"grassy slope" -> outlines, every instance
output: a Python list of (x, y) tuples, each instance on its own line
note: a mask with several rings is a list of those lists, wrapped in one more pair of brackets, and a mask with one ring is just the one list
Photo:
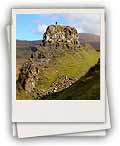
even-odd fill
[(74, 52), (65, 52), (64, 55), (61, 56), (57, 58), (42, 72), (41, 72), (40, 76), (42, 76), (42, 80), (40, 81), (38, 85), (39, 87), (40, 88), (44, 90), (48, 90), (49, 86), (50, 88), (51, 83), (55, 81), (58, 76), (62, 75), (66, 75), (70, 77), (79, 77), (83, 75), (89, 68), (97, 62), (99, 57), (99, 53), (97, 52), (92, 48), (82, 47), (79, 51), (72, 53)]
[[(51, 62), (48, 66), (48, 67), (43, 69), (40, 74), (41, 79), (37, 84), (37, 88), (40, 89), (47, 91), (52, 83), (54, 82), (59, 75), (66, 75), (72, 77), (80, 77), (87, 72), (89, 68), (95, 64), (98, 60), (99, 56), (99, 52), (95, 51), (96, 50), (92, 48), (88, 45), (84, 46), (86, 47), (83, 47), (79, 50), (75, 52), (65, 51), (64, 55), (58, 57)], [(23, 91), (18, 92), (17, 90), (17, 99), (31, 99), (33, 98), (29, 95), (27, 96), (26, 92), (24, 95), (24, 91)]]
[(52, 94), (47, 97), (46, 99), (53, 100), (73, 100), (71, 99), (76, 100), (99, 100), (100, 98), (100, 65), (98, 64), (94, 66), (87, 72), (87, 74), (82, 77), (76, 82), (68, 88), (65, 89), (59, 92), (55, 93)]

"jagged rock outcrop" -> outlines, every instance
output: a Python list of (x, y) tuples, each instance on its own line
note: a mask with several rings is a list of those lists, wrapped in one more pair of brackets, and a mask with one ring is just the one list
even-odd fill
[(56, 81), (53, 82), (50, 87), (48, 91), (40, 90), (36, 89), (38, 90), (35, 89), (33, 94), (32, 95), (34, 100), (36, 100), (47, 99), (47, 98), (50, 94), (62, 91), (64, 89), (68, 88), (79, 79), (77, 78), (73, 78), (66, 76), (61, 76), (57, 78)]
[[(50, 59), (54, 57), (58, 56), (63, 53), (64, 53), (65, 50), (69, 50), (70, 51), (80, 48), (79, 34), (78, 34), (76, 29), (74, 27), (59, 25), (55, 24), (57, 25), (49, 25), (46, 30), (46, 31), (43, 36), (43, 40), (41, 41), (40, 46), (36, 48), (37, 47), (31, 47), (32, 55), (31, 53), (31, 58), (37, 59), (41, 62), (42, 61), (44, 63), (48, 63), (49, 60)], [(48, 60), (46, 60), (47, 58)]]
[(39, 78), (38, 73), (39, 75), (39, 67), (38, 63), (34, 62), (34, 60), (30, 58), (30, 59), (27, 60), (23, 65), (20, 71), (19, 77), (18, 78), (18, 82), (22, 88), (26, 91), (30, 93), (34, 90), (36, 82)]
[(79, 36), (76, 29), (74, 27), (59, 25), (55, 24), (57, 25), (51, 25), (47, 27), (46, 31), (43, 36), (43, 41), (42, 41), (44, 46), (48, 46), (48, 45), (56, 48), (65, 47), (72, 48), (72, 47), (76, 48), (80, 46), (79, 40)]
[(50, 87), (51, 92), (58, 92), (66, 88), (67, 88), (73, 84), (73, 83), (79, 79), (75, 78), (74, 78), (66, 76), (61, 76), (58, 78), (57, 79), (55, 82), (54, 81)]

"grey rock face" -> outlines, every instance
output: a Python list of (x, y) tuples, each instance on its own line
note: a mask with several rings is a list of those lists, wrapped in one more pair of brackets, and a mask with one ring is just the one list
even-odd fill
[(26, 61), (23, 65), (20, 71), (19, 77), (18, 80), (23, 89), (30, 93), (34, 90), (36, 81), (40, 78), (38, 78), (39, 70), (38, 64), (34, 63), (35, 62), (31, 59), (30, 59)]
[(43, 45), (46, 46), (51, 45), (56, 47), (57, 48), (64, 46), (67, 46), (69, 48), (75, 47), (76, 48), (80, 46), (79, 40), (79, 36), (76, 29), (74, 27), (59, 25), (49, 25), (47, 29), (43, 36)]
[(43, 39), (40, 44), (38, 48), (32, 47), (31, 46), (32, 55), (31, 53), (31, 58), (35, 58), (39, 60), (40, 62), (44, 60), (45, 62), (45, 59), (51, 58), (61, 54), (61, 53), (65, 51), (65, 49), (74, 50), (80, 48), (79, 35), (77, 32), (76, 28), (68, 26), (59, 25), (55, 24), (57, 25), (49, 25), (46, 30), (46, 31), (43, 36)]

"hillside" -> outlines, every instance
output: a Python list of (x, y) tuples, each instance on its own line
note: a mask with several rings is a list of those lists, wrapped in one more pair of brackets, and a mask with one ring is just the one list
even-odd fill
[[(99, 56), (99, 53), (95, 51), (95, 49), (94, 48), (90, 49), (90, 48), (86, 46), (82, 48), (77, 52), (71, 53), (67, 51), (62, 55), (56, 58), (53, 58), (55, 59), (46, 66), (48, 67), (40, 67), (43, 68), (40, 72), (39, 75), (41, 79), (37, 82), (36, 90), (42, 91), (46, 92), (50, 90), (50, 87), (55, 81), (59, 76), (67, 76), (70, 78), (78, 78), (78, 79), (87, 72), (89, 68), (95, 64), (98, 60)], [(34, 95), (31, 96), (31, 94), (26, 94), (24, 90), (20, 90), (22, 91), (17, 92), (17, 99), (33, 99), (33, 96), (35, 100), (36, 99), (40, 99), (39, 97), (35, 98)], [(92, 82), (91, 82), (92, 84), (94, 83)]]
[[(88, 43), (83, 45), (81, 45), (81, 41), (79, 40), (79, 36), (75, 28), (73, 28), (69, 26), (57, 26), (53, 25), (48, 27), (45, 33), (42, 41), (40, 42), (39, 47), (30, 49), (29, 50), (26, 48), (25, 52), (29, 54), (28, 56), (26, 55), (20, 55), (23, 53), (18, 51), (21, 49), (16, 48), (19, 54), (17, 56), (17, 69), (17, 99), (22, 100), (31, 100), (35, 99), (39, 100), (44, 99), (48, 96), (50, 95), (50, 98), (46, 98), (49, 99), (54, 99), (55, 97), (51, 98), (51, 94), (56, 93), (60, 93), (67, 88), (68, 88), (72, 85), (76, 84), (81, 78), (81, 77), (85, 75), (91, 67), (92, 66), (97, 63), (99, 57), (99, 51), (98, 51), (90, 45)], [(93, 92), (89, 93), (91, 94), (90, 99), (97, 99), (99, 93), (94, 95), (93, 97)], [(97, 86), (97, 83), (92, 81), (85, 83), (89, 84), (93, 84), (93, 86)], [(64, 97), (58, 96), (58, 99), (70, 99), (71, 101), (71, 97)], [(88, 89), (85, 86), (83, 86), (83, 90), (84, 90)], [(84, 96), (83, 95), (83, 99), (89, 98)], [(19, 46), (21, 42), (22, 41), (19, 41)], [(24, 44), (23, 47), (26, 43), (26, 42), (25, 40)], [(74, 98), (73, 96), (73, 99), (77, 99), (76, 97)], [(81, 100), (82, 98), (77, 98)], [(80, 82), (80, 86), (82, 85)], [(91, 41), (90, 38), (89, 41)]]
[(99, 100), (100, 98), (100, 65), (99, 60), (97, 64), (96, 64), (88, 70), (88, 72), (84, 75), (77, 81), (68, 88), (65, 89), (59, 92), (51, 94), (42, 98), (51, 100), (54, 100), (52, 99), (57, 100), (73, 100), (71, 99), (78, 100), (85, 100), (83, 99), (90, 100)]

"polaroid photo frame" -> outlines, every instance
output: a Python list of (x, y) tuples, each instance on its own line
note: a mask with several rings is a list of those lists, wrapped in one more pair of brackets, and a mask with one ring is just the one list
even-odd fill
[[(78, 136), (76, 137), (81, 136), (105, 136), (106, 135), (106, 131), (104, 130), (99, 130), (97, 131), (82, 132), (69, 134), (61, 134), (56, 136), (61, 136), (59, 137), (63, 136), (61, 137), (67, 136), (71, 136), (73, 137), (76, 136), (74, 137)], [(6, 28), (8, 41), (8, 49), (11, 55), (10, 41), (10, 26), (9, 24)], [(18, 134), (17, 128), (16, 127), (17, 123), (12, 123), (12, 127), (13, 135), (14, 137), (18, 137), (17, 132)], [(33, 136), (32, 134), (31, 138)], [(38, 135), (39, 137), (39, 134)]]
[[(105, 122), (105, 13), (104, 9), (12, 9), (12, 41), (11, 45), (12, 51), (12, 98), (12, 108), (13, 106), (12, 113), (12, 122)], [(73, 14), (71, 13), (88, 14), (96, 14), (100, 15), (101, 22), (100, 41), (100, 100), (16, 100), (16, 15), (21, 14), (46, 14), (55, 13), (60, 13), (64, 14), (66, 13)]]

